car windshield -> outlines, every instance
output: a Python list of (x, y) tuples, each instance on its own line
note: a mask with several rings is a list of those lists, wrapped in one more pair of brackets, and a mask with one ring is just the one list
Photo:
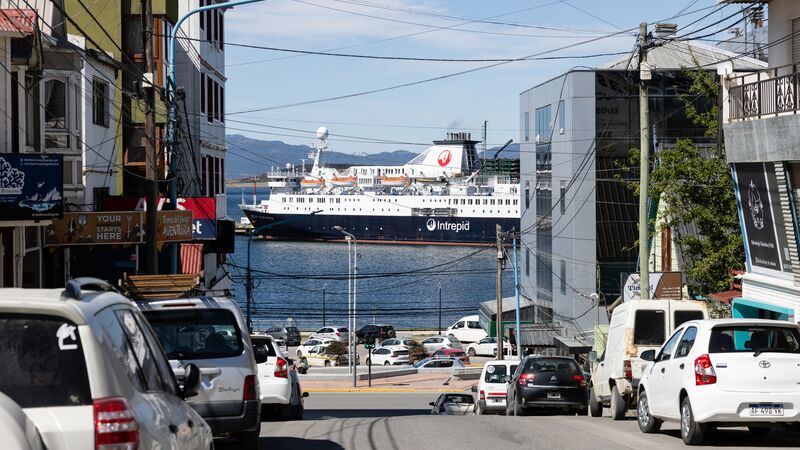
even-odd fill
[(542, 358), (533, 358), (526, 367), (524, 372), (530, 374), (532, 373), (536, 379), (540, 379), (540, 375), (544, 377), (543, 380), (547, 380), (550, 382), (568, 383), (573, 381), (573, 377), (582, 373), (577, 363), (573, 360), (565, 358), (554, 358), (544, 357)]
[(800, 353), (800, 332), (795, 328), (775, 326), (720, 326), (712, 328), (709, 344), (709, 353), (752, 352), (758, 353), (767, 352)]
[(637, 310), (635, 314), (635, 319), (633, 341), (634, 345), (659, 346), (663, 344), (665, 340), (665, 312), (662, 310)]
[(471, 395), (461, 394), (450, 394), (445, 397), (444, 403), (462, 403), (473, 404), (474, 400)]
[(484, 380), (487, 383), (504, 383), (505, 381), (504, 377), (507, 375), (507, 367), (503, 364), (491, 364), (486, 367), (486, 370)]
[(232, 312), (224, 309), (211, 309), (185, 310), (156, 310), (144, 311), (145, 315), (159, 339), (169, 359), (200, 359), (229, 357), (239, 355), (244, 351), (241, 335), (234, 316)]
[(295, 327), (286, 327), (287, 334), (288, 333), (293, 333), (291, 334), (298, 333), (298, 329)]
[(0, 328), (3, 332), (0, 341), (0, 391), (9, 396), (23, 408), (63, 406), (92, 405), (92, 399), (80, 334), (76, 326), (68, 320), (51, 316), (20, 314), (0, 314)]
[(420, 368), (432, 360), (429, 358), (418, 361), (419, 362), (413, 363), (413, 367), (418, 368)]
[(267, 356), (273, 357), (277, 356), (277, 355), (273, 346), (268, 344), (268, 340), (266, 339), (252, 338), (251, 336), (251, 341), (253, 346), (254, 352), (261, 348), (263, 348)]

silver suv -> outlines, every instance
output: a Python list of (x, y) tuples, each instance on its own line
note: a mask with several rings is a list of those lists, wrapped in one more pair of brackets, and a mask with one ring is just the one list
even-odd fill
[(113, 290), (111, 285), (99, 279), (81, 278), (68, 281), (66, 289), (0, 289), (0, 390), (18, 404), (37, 428), (47, 449), (65, 449), (103, 448), (107, 445), (117, 448), (174, 448), (186, 449), (211, 448), (213, 444), (210, 426), (183, 400), (195, 394), (199, 385), (199, 369), (193, 365), (186, 368), (188, 374), (183, 388), (179, 388), (168, 361), (151, 328), (133, 303)]

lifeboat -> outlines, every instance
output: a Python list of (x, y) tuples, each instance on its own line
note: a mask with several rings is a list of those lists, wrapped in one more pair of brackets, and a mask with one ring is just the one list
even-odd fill
[(337, 177), (335, 176), (331, 178), (331, 182), (332, 186), (337, 187), (351, 187), (355, 186), (357, 181), (356, 177), (352, 176), (342, 177)]
[(300, 186), (304, 189), (312, 189), (319, 188), (324, 186), (324, 181), (320, 178), (315, 178), (307, 177), (300, 180)]
[(409, 185), (409, 179), (404, 175), (396, 177), (385, 176), (381, 176), (380, 180), (382, 186), (389, 187), (403, 187)]

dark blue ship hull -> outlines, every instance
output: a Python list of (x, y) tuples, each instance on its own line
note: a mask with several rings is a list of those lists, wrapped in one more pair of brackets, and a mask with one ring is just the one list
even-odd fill
[[(436, 244), (469, 245), (494, 243), (496, 239), (496, 224), (500, 224), (505, 232), (514, 229), (519, 230), (521, 220), (517, 218), (436, 217), (428, 216), (360, 216), (293, 214), (283, 214), (277, 215), (250, 210), (243, 210), (256, 230), (265, 226), (256, 234), (282, 240), (342, 240), (344, 235), (333, 227), (340, 226), (346, 231), (353, 234), (359, 241), (369, 241), (404, 244)], [(271, 224), (277, 225), (264, 227)]]

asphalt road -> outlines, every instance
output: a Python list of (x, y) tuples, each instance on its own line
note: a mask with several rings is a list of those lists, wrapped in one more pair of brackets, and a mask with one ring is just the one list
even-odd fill
[[(545, 448), (550, 449), (685, 448), (680, 438), (677, 424), (665, 424), (661, 433), (653, 435), (642, 435), (632, 415), (625, 421), (612, 421), (609, 417), (598, 418), (552, 415), (517, 417), (493, 416), (468, 416), (462, 417), (430, 416), (428, 402), (435, 400), (438, 394), (432, 393), (313, 393), (306, 401), (306, 415), (304, 421), (263, 422), (260, 449), (302, 450), (325, 449), (390, 449), (394, 450), (487, 449)], [(751, 435), (746, 429), (725, 429), (708, 434), (706, 448), (784, 448), (800, 446), (800, 433), (775, 429), (767, 436), (760, 437)], [(216, 447), (223, 450), (239, 448), (233, 441), (217, 440)]]

